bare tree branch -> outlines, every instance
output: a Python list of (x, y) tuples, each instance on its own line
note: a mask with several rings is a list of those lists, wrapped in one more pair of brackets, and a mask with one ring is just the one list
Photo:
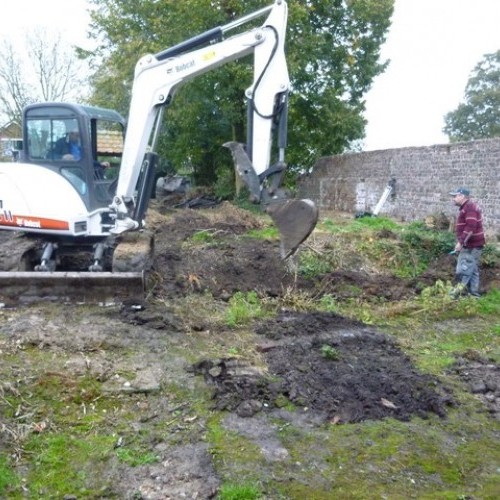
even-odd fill
[[(31, 102), (65, 101), (84, 102), (88, 96), (87, 70), (82, 62), (77, 57), (75, 49), (64, 43), (60, 34), (49, 34), (45, 29), (39, 29), (26, 36), (23, 50), (16, 50), (10, 41), (5, 40), (0, 43), (0, 116), (4, 116), (8, 120), (20, 121), (23, 107)], [(25, 53), (25, 57), (18, 56)]]
[(4, 40), (0, 50), (0, 109), (8, 120), (15, 120), (20, 122), (23, 107), (30, 103), (30, 98), (31, 90), (20, 63), (12, 44)]

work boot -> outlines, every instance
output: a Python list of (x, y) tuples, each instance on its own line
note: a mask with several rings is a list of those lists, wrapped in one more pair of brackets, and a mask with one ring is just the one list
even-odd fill
[(460, 283), (454, 287), (450, 290), (449, 294), (452, 299), (456, 300), (461, 296), (465, 295), (466, 291), (466, 287), (464, 284)]

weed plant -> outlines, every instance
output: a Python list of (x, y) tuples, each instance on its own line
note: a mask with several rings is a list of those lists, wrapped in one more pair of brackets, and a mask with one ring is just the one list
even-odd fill
[[(377, 267), (380, 272), (389, 272), (395, 276), (403, 278), (414, 278), (423, 273), (433, 261), (450, 252), (453, 248), (455, 240), (454, 235), (449, 231), (431, 229), (419, 222), (408, 224), (399, 223), (384, 217), (364, 217), (341, 224), (336, 224), (328, 218), (320, 223), (320, 228), (326, 235), (330, 235), (332, 241), (328, 241), (328, 236), (324, 236), (325, 242), (321, 250), (306, 250), (301, 253), (299, 263), (299, 273), (308, 279), (341, 269), (361, 269), (372, 270)], [(490, 251), (487, 256), (493, 255)]]
[(262, 303), (255, 291), (248, 292), (236, 292), (231, 298), (229, 302), (229, 306), (226, 312), (226, 324), (231, 327), (235, 327), (242, 326), (249, 323), (252, 319), (264, 317), (265, 313)]
[(223, 484), (221, 488), (218, 496), (219, 500), (257, 500), (263, 497), (260, 489), (258, 485), (254, 483), (247, 483), (237, 484), (229, 483), (227, 484)]

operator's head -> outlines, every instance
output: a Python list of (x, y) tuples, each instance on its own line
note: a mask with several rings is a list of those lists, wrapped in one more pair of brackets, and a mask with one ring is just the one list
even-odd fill
[(470, 192), (469, 189), (461, 187), (462, 188), (458, 188), (455, 190), (450, 192), (449, 195), (453, 197), (453, 200), (456, 206), (461, 206), (468, 200), (470, 196)]
[(76, 129), (71, 129), (69, 133), (69, 141), (72, 142), (77, 142), (79, 139), (79, 131)]

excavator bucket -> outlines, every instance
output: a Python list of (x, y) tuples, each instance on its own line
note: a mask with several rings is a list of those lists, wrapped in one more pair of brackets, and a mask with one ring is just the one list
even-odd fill
[(144, 275), (140, 273), (83, 272), (26, 272), (0, 272), (0, 301), (9, 304), (44, 302), (48, 301), (61, 303), (70, 302), (99, 303), (120, 302), (125, 299), (130, 300), (134, 298), (140, 301), (144, 295)]
[[(311, 234), (315, 227), (318, 219), (318, 209), (312, 201), (307, 199), (295, 200), (279, 197), (269, 200), (269, 195), (264, 196), (264, 204), (268, 203), (265, 210), (270, 216), (281, 234), (281, 255), (284, 260), (292, 255), (303, 241)], [(262, 199), (261, 180), (256, 173), (251, 161), (241, 143), (234, 141), (230, 141), (222, 144), (231, 151), (237, 172), (251, 193), (251, 200), (255, 202)], [(282, 197), (284, 191), (273, 189), (274, 196), (281, 192)]]
[(280, 232), (281, 238), (280, 252), (283, 259), (290, 257), (307, 238), (311, 234), (315, 227), (318, 219), (318, 209), (312, 201), (307, 199), (295, 200), (288, 199), (273, 202), (266, 208), (266, 212), (268, 213)]

